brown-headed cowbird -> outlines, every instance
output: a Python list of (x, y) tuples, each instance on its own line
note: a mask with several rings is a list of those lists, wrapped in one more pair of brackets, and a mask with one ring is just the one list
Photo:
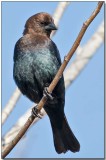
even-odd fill
[[(23, 33), (23, 37), (20, 38), (17, 42), (15, 46), (14, 53), (14, 68), (13, 73), (14, 79), (21, 92), (25, 95), (31, 100), (36, 103), (38, 103), (42, 97), (44, 92), (43, 92), (45, 87), (49, 86), (49, 85), (53, 79), (57, 72), (61, 64), (61, 61), (59, 52), (54, 42), (50, 39), (50, 35), (52, 31), (52, 30), (56, 30), (56, 27), (53, 20), (51, 16), (47, 13), (42, 12), (42, 13), (35, 14), (26, 21), (25, 28)], [(59, 81), (52, 94), (53, 99), (51, 101), (50, 97), (47, 102), (44, 106), (44, 108), (49, 117), (51, 124), (53, 133), (54, 143), (55, 148), (57, 152), (58, 153), (60, 153), (65, 152), (64, 153), (69, 150), (73, 152), (75, 152), (79, 151), (80, 147), (80, 145), (69, 126), (64, 112), (65, 96), (64, 78), (62, 76)]]

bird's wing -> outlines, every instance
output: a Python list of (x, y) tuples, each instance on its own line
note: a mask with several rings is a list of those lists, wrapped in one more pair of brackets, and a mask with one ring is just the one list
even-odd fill
[(53, 53), (53, 54), (56, 58), (58, 61), (59, 65), (61, 65), (61, 60), (59, 51), (55, 43), (51, 40), (50, 41), (48, 47), (51, 53)]

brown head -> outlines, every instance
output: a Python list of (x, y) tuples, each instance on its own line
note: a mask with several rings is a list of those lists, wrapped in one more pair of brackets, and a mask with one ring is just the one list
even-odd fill
[(44, 34), (48, 36), (49, 37), (52, 31), (53, 30), (57, 30), (56, 26), (55, 26), (53, 18), (47, 13), (42, 12), (37, 14), (36, 14), (32, 16), (26, 21), (25, 28), (23, 33), (24, 35), (27, 34), (36, 34), (34, 33), (40, 34)]

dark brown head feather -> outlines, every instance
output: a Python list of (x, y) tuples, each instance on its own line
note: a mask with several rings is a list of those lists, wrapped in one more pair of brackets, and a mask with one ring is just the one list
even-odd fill
[(54, 25), (54, 20), (53, 19), (48, 13), (42, 12), (40, 13), (38, 13), (32, 16), (26, 21), (25, 28), (23, 33), (24, 35), (27, 34), (31, 34), (32, 32), (32, 34), (36, 33), (40, 34), (38, 33), (43, 34), (47, 34), (45, 35), (50, 36), (50, 34), (52, 30), (47, 31), (45, 28), (45, 26), (50, 24), (53, 23)]

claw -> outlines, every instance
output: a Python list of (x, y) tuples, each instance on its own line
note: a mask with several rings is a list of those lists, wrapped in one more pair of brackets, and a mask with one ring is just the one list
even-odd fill
[(37, 105), (33, 107), (32, 110), (32, 115), (35, 117), (37, 117), (41, 119), (42, 117), (42, 116), (39, 112), (37, 108)]
[(47, 87), (45, 87), (43, 93), (43, 95), (46, 95), (48, 99), (53, 100), (54, 100), (54, 98), (51, 94), (51, 93), (48, 92)]

